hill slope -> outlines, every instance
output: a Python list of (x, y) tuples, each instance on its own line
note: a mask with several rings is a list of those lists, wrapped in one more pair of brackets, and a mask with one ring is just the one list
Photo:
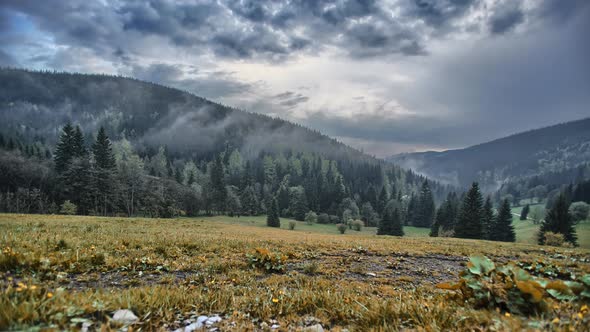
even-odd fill
[[(249, 213), (263, 213), (271, 206), (273, 198), (280, 195), (278, 206), (282, 215), (294, 215), (295, 208), (299, 219), (310, 210), (338, 215), (349, 208), (359, 218), (359, 210), (367, 202), (375, 209), (384, 206), (388, 199), (417, 191), (425, 178), (365, 154), (317, 132), (289, 122), (220, 105), (180, 90), (122, 77), (26, 71), (0, 68), (0, 211), (20, 212), (23, 206), (19, 200), (28, 200), (24, 212), (50, 212), (47, 206), (69, 200), (85, 207), (82, 213), (96, 213), (98, 199), (109, 200), (111, 213), (135, 214), (134, 204), (139, 204), (145, 215), (162, 215), (161, 211), (153, 212), (152, 206), (162, 206), (167, 212), (178, 209), (195, 215), (204, 210), (233, 213), (248, 209), (242, 201), (247, 203)], [(101, 190), (86, 194), (84, 181), (94, 184), (92, 158), (86, 165), (84, 157), (65, 176), (55, 169), (52, 156), (63, 127), (68, 121), (80, 127), (88, 151), (102, 126), (113, 143), (119, 169), (111, 197), (100, 198)], [(131, 176), (137, 173), (142, 184), (142, 201), (137, 202)], [(443, 197), (448, 188), (431, 183), (435, 198)], [(364, 209), (367, 215), (374, 216), (373, 210)], [(69, 187), (64, 187), (64, 178), (69, 178)], [(105, 202), (102, 209), (104, 215), (109, 208)], [(138, 171), (127, 172), (132, 167)], [(131, 199), (126, 196), (132, 190)]]
[(368, 160), (368, 156), (317, 132), (286, 121), (230, 108), (179, 90), (128, 78), (100, 75), (87, 75), (63, 73), (37, 72), (9, 69), (0, 69), (0, 129), (6, 133), (20, 134), (30, 137), (36, 136), (54, 142), (60, 127), (67, 121), (79, 124), (85, 132), (95, 132), (98, 127), (104, 126), (112, 138), (119, 139), (124, 135), (138, 146), (165, 146), (173, 153), (190, 153), (202, 155), (221, 151), (228, 144), (254, 156), (261, 151), (291, 150), (320, 153), (329, 158), (350, 158)]
[(406, 168), (410, 168), (422, 174), (445, 183), (462, 186), (467, 186), (473, 181), (478, 181), (486, 191), (492, 191), (497, 189), (504, 183), (536, 178), (543, 178), (539, 183), (561, 182), (566, 183), (580, 174), (580, 167), (584, 168), (590, 160), (590, 118), (589, 118), (521, 133), (463, 149), (451, 150), (440, 152), (428, 152), (401, 154), (392, 156), (388, 160)]

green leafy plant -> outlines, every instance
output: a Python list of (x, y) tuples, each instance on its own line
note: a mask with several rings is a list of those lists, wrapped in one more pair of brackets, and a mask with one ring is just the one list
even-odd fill
[(345, 233), (347, 229), (347, 225), (342, 223), (340, 223), (336, 225), (338, 230), (341, 234), (344, 234)]
[(294, 221), (289, 221), (288, 225), (289, 229), (290, 230), (294, 230), (296, 226), (296, 222)]
[(270, 250), (263, 248), (256, 248), (254, 254), (247, 254), (249, 264), (252, 268), (256, 268), (261, 269), (269, 273), (281, 273), (285, 272), (285, 264), (288, 258), (287, 256), (281, 253), (277, 252), (271, 252)]
[(548, 301), (554, 300), (561, 301), (590, 301), (590, 275), (583, 275), (579, 279), (565, 281), (557, 280), (553, 281), (532, 275), (515, 264), (496, 265), (488, 257), (472, 257), (467, 265), (467, 269), (460, 273), (460, 280), (455, 283), (442, 283), (437, 285), (438, 288), (455, 291), (455, 298), (463, 303), (470, 303), (473, 307), (492, 309), (496, 308), (516, 314), (528, 315), (545, 311), (548, 307)]

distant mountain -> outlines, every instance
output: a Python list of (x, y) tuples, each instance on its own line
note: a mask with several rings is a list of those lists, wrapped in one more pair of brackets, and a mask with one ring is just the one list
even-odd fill
[(532, 187), (539, 185), (566, 183), (574, 181), (576, 177), (586, 177), (590, 160), (590, 118), (589, 118), (520, 133), (467, 148), (437, 152), (425, 152), (400, 154), (387, 158), (387, 160), (444, 183), (465, 187), (474, 181), (478, 181), (486, 192), (494, 191), (509, 183), (523, 182)]

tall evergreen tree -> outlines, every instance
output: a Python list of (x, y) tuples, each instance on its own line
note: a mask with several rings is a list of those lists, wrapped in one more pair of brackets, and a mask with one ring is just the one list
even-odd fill
[(417, 211), (417, 207), (418, 203), (415, 195), (412, 193), (407, 206), (405, 220), (405, 224), (406, 226), (410, 225), (414, 225), (416, 219)]
[(383, 217), (379, 223), (377, 235), (387, 235), (402, 236), (404, 235), (401, 215), (399, 207), (397, 202), (391, 201), (385, 209)]
[(55, 170), (59, 174), (63, 173), (68, 167), (72, 158), (74, 157), (74, 137), (75, 131), (72, 125), (68, 122), (62, 129), (62, 132), (58, 141), (54, 155)]
[(101, 210), (103, 215), (106, 215), (108, 206), (111, 204), (111, 197), (114, 192), (114, 185), (116, 164), (110, 140), (107, 135), (103, 127), (100, 127), (96, 140), (92, 147), (94, 162), (93, 182), (95, 191), (95, 197), (98, 204), (94, 207), (97, 211)]
[(221, 155), (218, 154), (212, 164), (210, 172), (211, 193), (212, 205), (213, 209), (218, 212), (225, 212), (225, 205), (227, 197), (227, 193), (225, 185), (223, 164)]
[(417, 203), (416, 212), (414, 223), (414, 226), (419, 227), (430, 227), (433, 221), (435, 213), (435, 206), (433, 196), (431, 191), (427, 179), (423, 183)]
[(569, 208), (568, 199), (564, 193), (561, 193), (553, 204), (551, 208), (547, 213), (545, 219), (542, 223), (539, 232), (538, 243), (542, 245), (545, 241), (545, 233), (548, 232), (563, 234), (564, 240), (576, 246), (578, 245), (577, 241), (577, 237), (572, 218), (569, 212)]
[(485, 201), (482, 212), (482, 239), (493, 240), (492, 234), (497, 231), (495, 228), (495, 218), (494, 214), (493, 207), (490, 196), (488, 196)]
[(489, 236), (489, 240), (508, 242), (515, 242), (515, 233), (514, 228), (512, 224), (512, 214), (510, 204), (508, 200), (504, 199), (499, 208), (498, 215), (494, 218), (493, 225), (490, 229)]
[(528, 214), (530, 212), (530, 208), (529, 204), (526, 204), (522, 209), (521, 211), (520, 220), (527, 220)]
[(455, 237), (463, 238), (478, 239), (482, 238), (483, 203), (483, 199), (479, 189), (478, 183), (474, 182), (471, 188), (465, 196), (459, 212), (455, 229)]
[(385, 186), (383, 186), (380, 192), (378, 199), (377, 205), (375, 208), (377, 209), (377, 213), (380, 215), (382, 215), (389, 199), (387, 191)]
[(267, 226), (272, 227), (280, 227), (280, 222), (279, 211), (278, 203), (276, 198), (271, 199), (271, 203), (267, 216)]

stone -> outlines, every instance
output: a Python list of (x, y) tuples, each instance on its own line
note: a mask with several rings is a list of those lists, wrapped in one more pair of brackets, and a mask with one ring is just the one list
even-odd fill
[(215, 315), (210, 317), (205, 321), (205, 325), (209, 326), (217, 323), (222, 321), (222, 318), (217, 315)]
[(304, 328), (303, 331), (306, 332), (324, 332), (324, 330), (321, 324), (318, 324), (310, 326)]
[(112, 320), (115, 322), (126, 325), (135, 323), (139, 320), (137, 316), (131, 311), (127, 309), (121, 309), (114, 312)]

